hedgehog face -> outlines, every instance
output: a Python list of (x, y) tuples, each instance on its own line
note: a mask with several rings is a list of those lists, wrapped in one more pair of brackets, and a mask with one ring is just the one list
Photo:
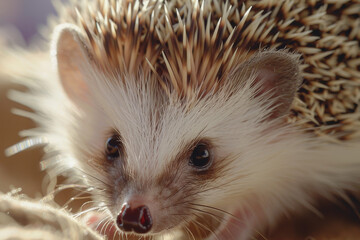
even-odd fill
[[(55, 48), (60, 79), (65, 91), (79, 113), (72, 124), (74, 148), (68, 149), (79, 162), (79, 167), (86, 177), (85, 182), (101, 191), (95, 198), (105, 203), (116, 225), (124, 232), (134, 232), (140, 234), (155, 234), (173, 229), (206, 223), (215, 216), (217, 226), (220, 219), (240, 211), (243, 217), (252, 210), (249, 206), (256, 205), (256, 188), (265, 182), (270, 185), (276, 182), (265, 169), (258, 171), (253, 161), (268, 163), (274, 150), (268, 147), (270, 142), (274, 142), (281, 137), (279, 132), (275, 133), (270, 129), (279, 128), (283, 125), (282, 117), (288, 110), (300, 80), (296, 57), (284, 52), (263, 52), (239, 64), (228, 73), (227, 81), (208, 92), (192, 99), (185, 98), (175, 90), (167, 92), (162, 88), (156, 75), (139, 71), (135, 74), (110, 73), (99, 67), (78, 30), (69, 24), (58, 27)], [(230, 206), (225, 209), (219, 209), (220, 206)], [(80, 142), (83, 146), (74, 146)]]

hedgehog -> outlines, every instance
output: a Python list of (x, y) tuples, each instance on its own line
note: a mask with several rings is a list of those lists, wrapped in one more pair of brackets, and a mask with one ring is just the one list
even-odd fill
[(64, 175), (73, 183), (79, 183), (93, 195), (94, 208), (106, 223), (116, 227), (118, 237), (155, 238), (167, 235), (196, 239), (248, 239), (274, 224), (282, 215), (303, 210), (316, 211), (314, 205), (317, 199), (347, 198), (347, 194), (360, 190), (359, 106), (360, 98), (360, 1), (306, 1), (302, 0), (284, 1), (261, 0), (257, 1), (185, 0), (91, 0), (57, 4), (58, 16), (51, 19), (47, 28), (43, 30), (46, 41), (39, 50), (12, 50), (2, 54), (2, 71), (28, 88), (27, 92), (9, 92), (9, 98), (33, 110), (15, 109), (14, 113), (34, 120), (39, 127), (21, 132), (26, 140), (7, 149), (8, 156), (33, 146), (45, 146), (45, 155), (40, 166), (48, 172), (53, 186), (57, 176)]

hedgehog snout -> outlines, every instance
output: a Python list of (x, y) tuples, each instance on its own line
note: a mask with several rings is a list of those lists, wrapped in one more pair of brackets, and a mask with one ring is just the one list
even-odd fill
[(150, 210), (146, 205), (136, 206), (138, 205), (128, 203), (124, 203), (119, 213), (116, 218), (116, 223), (119, 229), (123, 231), (128, 232), (134, 231), (135, 233), (142, 234), (149, 232), (151, 229), (153, 224), (151, 215)]

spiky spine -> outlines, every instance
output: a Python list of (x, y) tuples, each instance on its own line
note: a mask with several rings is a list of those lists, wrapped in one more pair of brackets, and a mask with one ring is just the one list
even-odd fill
[(255, 1), (187, 1), (183, 0), (165, 1), (129, 1), (97, 0), (90, 3), (83, 1), (71, 4), (77, 8), (63, 6), (59, 7), (60, 17), (57, 22), (73, 22), (84, 30), (99, 64), (106, 73), (135, 73), (140, 69), (146, 73), (151, 71), (158, 75), (160, 85), (168, 92), (176, 92), (181, 96), (188, 98), (197, 98), (223, 82), (229, 70), (246, 59), (253, 53), (264, 48), (287, 49), (301, 54), (303, 58), (302, 69), (304, 82), (295, 100), (288, 120), (299, 124), (321, 136), (325, 136), (330, 140), (348, 140), (358, 137), (360, 132), (360, 114), (358, 105), (360, 98), (360, 1), (307, 1), (303, 0), (291, 1), (273, 1), (269, 0)]

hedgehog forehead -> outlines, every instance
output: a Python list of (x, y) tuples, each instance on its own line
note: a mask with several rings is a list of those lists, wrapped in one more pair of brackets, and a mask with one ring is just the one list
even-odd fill
[(173, 102), (153, 88), (151, 84), (143, 84), (146, 80), (142, 80), (135, 84), (135, 81), (131, 81), (125, 86), (121, 84), (113, 84), (105, 89), (98, 88), (96, 92), (103, 91), (105, 93), (100, 93), (97, 102), (104, 111), (108, 119), (110, 129), (114, 129), (119, 132), (125, 147), (127, 161), (131, 161), (131, 167), (137, 172), (143, 172), (146, 168), (154, 177), (162, 173), (171, 162), (176, 161), (177, 156), (189, 150), (191, 143), (197, 139), (205, 136), (201, 135), (203, 129), (209, 118), (206, 113), (205, 108), (200, 106), (204, 104), (199, 102), (195, 104), (196, 106), (191, 108), (186, 106), (188, 104), (175, 97)]
[(142, 173), (145, 169), (155, 177), (165, 170), (167, 165), (176, 160), (178, 155), (189, 150), (189, 144), (196, 139), (201, 131), (195, 119), (199, 120), (203, 117), (199, 114), (195, 114), (191, 111), (185, 111), (184, 107), (179, 104), (172, 104), (168, 102), (164, 102), (162, 108), (157, 108), (148, 103), (149, 99), (140, 96), (135, 99), (130, 95), (128, 100), (123, 98), (123, 102), (127, 101), (131, 101), (131, 103), (118, 106), (118, 114), (112, 115), (114, 126), (119, 132), (124, 143), (127, 157), (127, 161), (131, 161), (131, 166), (135, 172)]
[[(213, 140), (221, 137), (228, 127), (224, 128), (224, 125), (234, 126), (234, 123), (228, 124), (231, 119), (235, 120), (244, 115), (241, 109), (237, 112), (233, 106), (241, 100), (238, 99), (231, 104), (226, 102), (224, 96), (220, 94), (213, 95), (207, 99), (197, 100), (194, 102), (185, 102), (179, 98), (174, 98), (172, 102), (166, 98), (162, 97), (160, 93), (154, 94), (151, 89), (146, 85), (140, 84), (129, 84), (126, 88), (118, 86), (117, 88), (110, 87), (113, 91), (107, 94), (109, 102), (103, 103), (112, 124), (111, 127), (116, 129), (121, 136), (126, 153), (127, 161), (132, 162), (129, 165), (133, 172), (137, 172), (141, 177), (145, 171), (144, 180), (155, 179), (164, 173), (169, 171), (169, 166), (174, 166), (174, 163), (181, 162), (186, 163), (186, 155), (194, 146), (198, 141), (205, 140)], [(236, 104), (240, 108), (246, 108), (243, 104)], [(230, 117), (231, 113), (235, 116)]]

